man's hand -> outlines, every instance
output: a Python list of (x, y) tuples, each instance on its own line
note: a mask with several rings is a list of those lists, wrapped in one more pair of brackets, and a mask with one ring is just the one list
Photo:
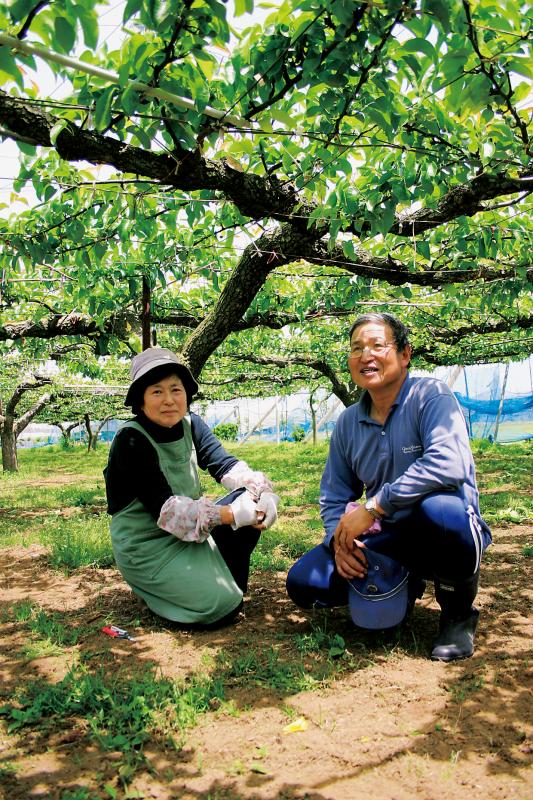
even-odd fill
[(363, 551), (364, 547), (364, 543), (354, 540), (351, 551), (347, 551), (340, 547), (334, 542), (333, 546), (335, 555), (335, 565), (340, 576), (346, 579), (358, 578), (362, 578), (367, 574), (366, 563), (366, 559)]
[(362, 534), (367, 532), (374, 522), (372, 515), (362, 505), (357, 508), (342, 515), (334, 532), (335, 548), (339, 547), (348, 553), (353, 550), (353, 541)]

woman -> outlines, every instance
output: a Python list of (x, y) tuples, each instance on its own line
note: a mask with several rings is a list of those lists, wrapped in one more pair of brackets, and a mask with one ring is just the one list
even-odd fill
[[(272, 492), (272, 485), (264, 473), (252, 471), (246, 463), (229, 455), (199, 416), (187, 410), (199, 386), (187, 366), (170, 350), (153, 347), (134, 357), (131, 368), (131, 381), (124, 405), (131, 406), (135, 417), (122, 425), (112, 443), (105, 475), (112, 542), (116, 563), (125, 580), (156, 614), (170, 620), (193, 626), (219, 625), (231, 620), (241, 607), (248, 580), (250, 557), (262, 531), (276, 521), (278, 497)], [(215, 503), (202, 496), (197, 467), (208, 470), (212, 477), (233, 493)]]

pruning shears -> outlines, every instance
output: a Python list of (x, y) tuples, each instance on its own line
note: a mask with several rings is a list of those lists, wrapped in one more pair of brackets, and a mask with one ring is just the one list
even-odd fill
[(114, 625), (102, 627), (102, 631), (111, 637), (127, 639), (131, 641), (135, 641), (134, 637), (129, 634), (129, 632)]

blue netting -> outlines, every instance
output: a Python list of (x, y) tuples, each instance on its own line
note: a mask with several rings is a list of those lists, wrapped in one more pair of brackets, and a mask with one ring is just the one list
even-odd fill
[[(477, 400), (463, 395), (458, 392), (454, 393), (462, 406), (467, 409), (481, 414), (497, 416), (500, 405), (500, 400)], [(502, 416), (514, 415), (533, 408), (533, 394), (524, 396), (504, 399), (501, 412)]]
[(495, 439), (500, 442), (509, 442), (533, 438), (533, 357), (526, 361), (507, 365), (499, 364), (481, 365), (465, 367), (453, 388), (455, 394), (463, 410), (471, 438), (482, 438)]

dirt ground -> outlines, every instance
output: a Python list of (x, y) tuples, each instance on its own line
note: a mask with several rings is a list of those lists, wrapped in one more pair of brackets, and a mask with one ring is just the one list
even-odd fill
[[(118, 797), (245, 800), (355, 800), (369, 797), (383, 800), (479, 798), (484, 800), (533, 799), (533, 777), (531, 573), (531, 561), (521, 552), (533, 534), (531, 526), (512, 526), (493, 531), (495, 543), (486, 554), (478, 603), (481, 613), (475, 657), (450, 665), (430, 662), (427, 656), (438, 622), (438, 610), (430, 590), (417, 605), (412, 621), (397, 643), (355, 631), (342, 608), (329, 613), (328, 628), (344, 637), (349, 653), (365, 655), (360, 669), (342, 671), (318, 689), (294, 694), (278, 692), (255, 680), (225, 687), (236, 714), (206, 713), (188, 733), (185, 747), (179, 752), (153, 744), (146, 752), (156, 772), (138, 772), (125, 795), (115, 772), (120, 753), (103, 753), (77, 726), (45, 736), (25, 729), (9, 736), (0, 721), (0, 799), (76, 797), (101, 798)], [(59, 656), (29, 660), (21, 652), (25, 639), (24, 626), (6, 619), (10, 605), (26, 598), (51, 611), (61, 611), (71, 625), (93, 627), (81, 643), (112, 670), (143, 663), (156, 665), (163, 675), (183, 678), (200, 668), (207, 655), (294, 641), (294, 634), (310, 631), (311, 615), (295, 609), (284, 593), (284, 573), (253, 575), (243, 618), (232, 627), (215, 632), (194, 633), (165, 629), (131, 594), (115, 570), (82, 569), (67, 578), (49, 568), (43, 547), (3, 549), (0, 554), (0, 665), (0, 706), (9, 700), (16, 686), (39, 675), (50, 682), (63, 678), (69, 664)], [(135, 642), (109, 639), (98, 627), (110, 619), (117, 625), (138, 617)], [(287, 731), (286, 724), (301, 718), (303, 730)]]

